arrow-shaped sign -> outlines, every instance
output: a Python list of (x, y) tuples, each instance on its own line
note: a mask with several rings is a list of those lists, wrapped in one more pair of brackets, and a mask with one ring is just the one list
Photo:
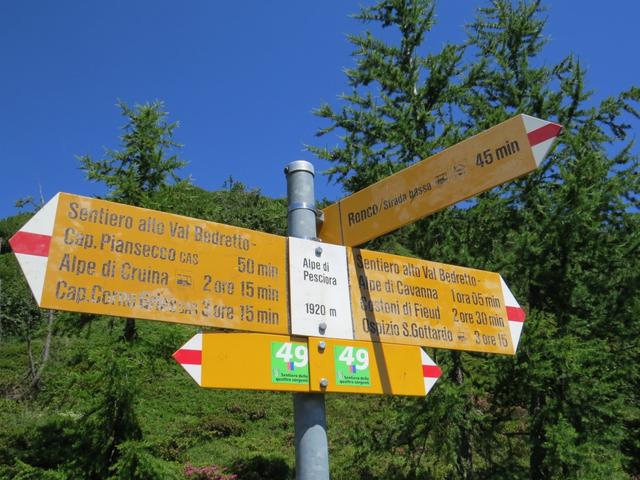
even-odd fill
[(310, 358), (310, 390), (316, 392), (363, 393), (420, 396), (427, 395), (441, 374), (441, 370), (422, 348), (409, 346), (349, 340), (309, 338)]
[(526, 115), (521, 114), (436, 154), (345, 198), (323, 210), (324, 219), (319, 236), (325, 242), (349, 246), (355, 246), (394, 230), (456, 203), (535, 170), (550, 148), (553, 141), (560, 133), (562, 127), (557, 124)]
[(348, 257), (354, 332), (356, 339), (503, 354), (515, 354), (525, 318), (525, 314), (501, 276), (497, 273), (360, 249), (347, 249)]
[(442, 373), (429, 356), (419, 347), (399, 345), (385, 345), (362, 341), (354, 341), (295, 337), (246, 333), (209, 333), (196, 335), (175, 353), (174, 357), (200, 386), (208, 388), (222, 388), (303, 392), (382, 394), (423, 396), (428, 393)]
[(271, 335), (244, 333), (227, 334), (223, 333), (198, 333), (172, 355), (201, 387), (216, 388), (309, 392), (309, 361), (308, 348), (306, 339), (280, 335)]
[(24, 272), (38, 305), (45, 308), (244, 330), (288, 334), (288, 302), (286, 274), (286, 238), (250, 230), (96, 199), (61, 193), (47, 203), (9, 242)]

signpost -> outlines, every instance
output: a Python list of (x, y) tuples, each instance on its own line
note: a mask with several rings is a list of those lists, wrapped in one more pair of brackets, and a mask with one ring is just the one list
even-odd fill
[(323, 241), (339, 245), (356, 246), (406, 225), (435, 212), (535, 170), (539, 165), (561, 130), (560, 125), (533, 117), (521, 114), (434, 155), (345, 198), (323, 210), (324, 218), (319, 234)]
[(291, 162), (285, 169), (287, 177), (289, 239), (261, 232), (64, 193), (58, 194), (9, 240), (39, 306), (46, 308), (225, 328), (260, 333), (212, 333), (196, 335), (173, 355), (201, 387), (293, 391), (297, 479), (329, 479), (324, 393), (334, 392), (425, 396), (442, 373), (420, 346), (514, 355), (526, 315), (498, 273), (494, 273), (388, 254), (350, 248), (536, 169), (561, 129), (560, 125), (521, 114), (325, 208), (320, 236), (326, 243), (316, 241), (316, 214), (313, 185), (314, 167), (306, 161)]
[(173, 354), (175, 359), (201, 387), (212, 388), (328, 393), (385, 394), (415, 396), (423, 396), (428, 393), (442, 373), (429, 356), (419, 347), (356, 341), (296, 337), (251, 333), (199, 333)]
[(44, 308), (110, 315), (288, 335), (288, 301), (286, 277), (286, 240), (282, 237), (241, 228), (74, 195), (60, 193), (50, 201), (9, 241), (21, 265), (38, 304)]

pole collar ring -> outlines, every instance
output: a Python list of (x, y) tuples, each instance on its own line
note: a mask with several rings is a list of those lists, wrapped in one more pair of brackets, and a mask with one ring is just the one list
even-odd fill
[(295, 210), (302, 209), (311, 210), (315, 212), (316, 212), (315, 204), (314, 203), (304, 202), (293, 202), (288, 205), (288, 212), (291, 212)]

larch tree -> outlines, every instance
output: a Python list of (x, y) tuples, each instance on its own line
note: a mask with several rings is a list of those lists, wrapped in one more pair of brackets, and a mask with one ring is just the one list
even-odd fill
[[(395, 411), (383, 429), (374, 420), (363, 427), (371, 433), (363, 443), (362, 453), (373, 461), (361, 475), (381, 478), (395, 469), (396, 477), (545, 479), (624, 478), (638, 474), (638, 359), (640, 260), (640, 236), (638, 212), (639, 167), (628, 120), (639, 117), (636, 107), (640, 94), (636, 86), (598, 103), (585, 86), (585, 72), (578, 59), (570, 55), (552, 66), (540, 61), (545, 45), (543, 8), (540, 2), (493, 0), (479, 10), (465, 44), (438, 46), (437, 53), (427, 53), (426, 35), (434, 21), (434, 4), (428, 1), (388, 0), (363, 9), (356, 19), (377, 23), (379, 37), (371, 33), (349, 37), (355, 48), (356, 66), (346, 72), (353, 93), (342, 95), (340, 109), (325, 104), (316, 112), (330, 124), (318, 132), (321, 138), (335, 132), (340, 138), (336, 147), (314, 147), (310, 150), (333, 163), (329, 173), (351, 193), (395, 171), (521, 112), (563, 124), (564, 132), (537, 172), (484, 193), (461, 207), (447, 209), (395, 234), (404, 249), (423, 258), (500, 272), (529, 314), (516, 358), (439, 350), (433, 353), (447, 374), (427, 401), (387, 400), (384, 406)], [(396, 455), (384, 465), (385, 450)]]
[[(494, 0), (488, 7), (480, 9), (476, 21), (469, 26), (469, 42), (477, 58), (470, 71), (475, 86), (467, 91), (462, 104), (468, 127), (485, 128), (518, 112), (561, 122), (565, 129), (555, 148), (537, 172), (481, 197), (472, 216), (492, 217), (495, 204), (500, 202), (508, 219), (508, 228), (495, 225), (491, 247), (475, 255), (494, 268), (500, 269), (528, 308), (530, 319), (516, 363), (500, 363), (496, 388), (519, 392), (519, 399), (506, 395), (497, 396), (490, 415), (500, 414), (512, 419), (521, 407), (528, 412), (526, 427), (529, 451), (529, 477), (533, 479), (568, 478), (626, 478), (630, 459), (624, 455), (626, 424), (637, 420), (637, 411), (629, 408), (638, 399), (630, 382), (634, 375), (628, 363), (638, 356), (631, 346), (640, 326), (630, 315), (637, 309), (638, 285), (638, 214), (639, 162), (634, 152), (627, 115), (638, 118), (637, 104), (640, 91), (636, 86), (597, 103), (585, 86), (586, 73), (576, 58), (570, 55), (554, 66), (539, 66), (545, 43), (543, 9), (539, 1), (529, 3)], [(482, 219), (467, 218), (466, 238), (449, 239), (470, 244), (483, 233), (475, 225), (483, 225)]]
[[(367, 24), (375, 23), (378, 31), (348, 36), (354, 47), (355, 67), (346, 70), (350, 93), (341, 95), (342, 106), (337, 109), (325, 103), (316, 111), (317, 115), (329, 121), (329, 125), (318, 132), (320, 138), (336, 132), (342, 142), (336, 147), (309, 147), (312, 152), (333, 164), (327, 173), (349, 192), (357, 191), (417, 161), (429, 156), (461, 139), (460, 125), (455, 119), (455, 105), (467, 86), (462, 83), (464, 46), (447, 44), (437, 53), (425, 52), (424, 42), (435, 21), (435, 2), (428, 0), (388, 0), (363, 9), (354, 17)], [(363, 462), (361, 476), (384, 476), (392, 474), (398, 478), (411, 478), (425, 471), (421, 463), (427, 449), (438, 448), (444, 465), (460, 478), (470, 478), (472, 470), (471, 434), (473, 409), (469, 405), (472, 395), (471, 386), (466, 381), (459, 353), (453, 353), (449, 379), (457, 388), (442, 387), (439, 398), (445, 408), (434, 408), (441, 416), (433, 421), (444, 428), (438, 429), (442, 434), (424, 441), (429, 435), (430, 427), (417, 419), (424, 420), (424, 416), (409, 413), (425, 409), (409, 402), (407, 414), (390, 428), (364, 440), (362, 454), (372, 460), (381, 451), (391, 451), (396, 448), (409, 452), (375, 471)], [(405, 237), (413, 228), (407, 227), (400, 232), (371, 243), (375, 249), (391, 250), (395, 253), (411, 254), (413, 249)], [(390, 399), (387, 407), (395, 410), (398, 400)]]
[[(173, 182), (179, 181), (177, 171), (186, 164), (175, 152), (182, 146), (173, 140), (174, 131), (178, 126), (177, 122), (167, 122), (168, 113), (164, 109), (164, 104), (160, 101), (138, 105), (132, 108), (122, 101), (117, 104), (126, 120), (121, 138), (122, 147), (118, 150), (106, 149), (103, 159), (95, 160), (87, 154), (77, 157), (89, 180), (104, 183), (108, 189), (107, 199), (131, 205), (145, 207), (154, 195)], [(123, 336), (127, 341), (136, 338), (135, 319), (126, 319)]]

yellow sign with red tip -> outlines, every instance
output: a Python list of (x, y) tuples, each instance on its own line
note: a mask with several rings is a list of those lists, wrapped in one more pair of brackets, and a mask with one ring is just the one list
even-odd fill
[(442, 373), (440, 369), (421, 347), (348, 340), (309, 338), (309, 344), (311, 368), (310, 377), (310, 391), (315, 392), (377, 394), (413, 396), (424, 396), (429, 392)]
[(38, 304), (44, 308), (172, 322), (203, 326), (283, 334), (288, 334), (288, 291), (286, 267), (286, 239), (275, 235), (61, 192), (45, 205), (10, 241)]
[(503, 354), (514, 354), (520, 337), (525, 314), (501, 276), (496, 273), (361, 249), (348, 249), (354, 337), (359, 340)]
[(319, 236), (325, 242), (355, 247), (449, 206), (533, 171), (537, 168), (561, 130), (560, 125), (533, 117), (521, 114), (510, 119), (396, 173), (331, 205), (323, 210), (324, 217)]

